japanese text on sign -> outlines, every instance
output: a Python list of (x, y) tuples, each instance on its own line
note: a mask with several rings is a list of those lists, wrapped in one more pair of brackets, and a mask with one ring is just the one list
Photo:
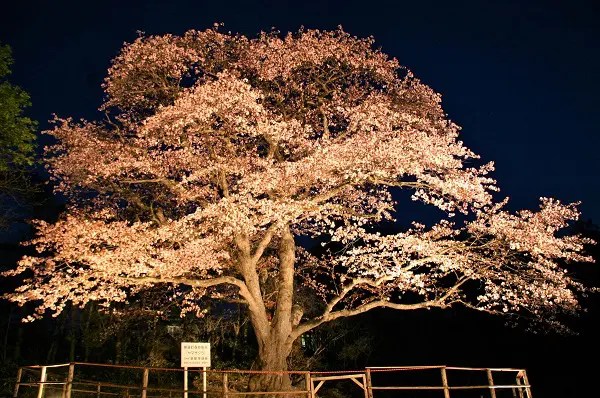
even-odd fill
[(210, 343), (203, 343), (181, 342), (181, 367), (211, 367), (210, 348)]

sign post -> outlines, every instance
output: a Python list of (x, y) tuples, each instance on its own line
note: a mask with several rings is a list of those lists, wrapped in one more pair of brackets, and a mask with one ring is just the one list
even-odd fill
[(188, 368), (203, 368), (203, 398), (207, 398), (207, 368), (211, 366), (210, 343), (186, 342), (181, 342), (181, 365), (184, 369), (184, 398), (188, 398)]
[(188, 368), (186, 367), (184, 367), (184, 398), (188, 398)]

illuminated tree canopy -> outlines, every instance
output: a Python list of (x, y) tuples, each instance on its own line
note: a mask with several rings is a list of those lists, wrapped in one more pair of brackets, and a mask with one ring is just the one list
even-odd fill
[[(373, 48), (373, 40), (355, 38), (342, 31), (303, 30), (293, 34), (264, 33), (253, 39), (210, 30), (171, 35), (141, 37), (125, 46), (113, 62), (105, 82), (107, 120), (95, 122), (58, 119), (51, 133), (59, 142), (48, 150), (47, 162), (56, 182), (56, 189), (69, 197), (69, 208), (56, 223), (37, 222), (37, 237), (31, 242), (41, 255), (23, 258), (13, 274), (32, 273), (10, 299), (19, 303), (36, 302), (39, 316), (47, 311), (60, 312), (69, 301), (75, 304), (121, 302), (156, 284), (181, 303), (182, 312), (201, 311), (204, 296), (246, 303), (259, 346), (259, 362), (263, 369), (284, 370), (293, 343), (299, 336), (325, 322), (382, 307), (404, 310), (462, 305), (494, 313), (525, 313), (554, 321), (553, 315), (577, 310), (576, 290), (583, 288), (561, 268), (564, 261), (586, 261), (583, 238), (558, 232), (579, 216), (575, 206), (543, 198), (539, 211), (506, 212), (505, 201), (494, 202), (495, 182), (489, 175), (494, 165), (482, 163), (459, 139), (459, 127), (448, 119), (441, 107), (441, 97), (393, 59)], [(416, 224), (400, 233), (378, 234), (378, 223), (410, 218), (410, 206), (395, 202), (392, 191), (411, 190), (413, 201), (439, 209), (444, 216), (434, 226)], [(309, 250), (297, 244), (300, 236), (323, 242), (322, 250)], [(310, 291), (321, 303), (304, 309), (299, 292)]]

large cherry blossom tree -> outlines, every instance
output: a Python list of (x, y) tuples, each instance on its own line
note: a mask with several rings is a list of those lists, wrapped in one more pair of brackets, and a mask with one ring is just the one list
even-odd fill
[[(56, 223), (37, 222), (37, 236), (32, 242), (40, 255), (24, 257), (12, 275), (26, 274), (24, 284), (8, 298), (18, 303), (35, 302), (38, 317), (49, 311), (58, 313), (68, 304), (124, 302), (150, 287), (163, 286), (165, 294), (179, 301), (183, 312), (202, 312), (205, 297), (243, 302), (247, 307), (259, 348), (258, 364), (265, 370), (284, 370), (295, 339), (324, 323), (380, 307), (409, 310), (460, 305), (494, 313), (524, 313), (554, 322), (560, 314), (577, 310), (577, 284), (560, 265), (568, 261), (590, 260), (581, 252), (586, 240), (558, 232), (579, 216), (575, 206), (543, 198), (539, 211), (506, 212), (505, 201), (494, 201), (495, 182), (489, 175), (494, 165), (483, 163), (458, 140), (459, 129), (441, 109), (441, 97), (393, 59), (373, 48), (373, 40), (355, 38), (342, 31), (302, 30), (293, 34), (264, 33), (253, 39), (222, 33), (217, 28), (183, 34), (141, 37), (125, 46), (110, 66), (104, 87), (106, 120), (95, 122), (58, 119), (50, 132), (59, 142), (47, 150), (47, 161), (58, 191), (69, 198), (69, 208)], [(413, 202), (439, 209), (444, 216), (432, 226), (417, 224), (393, 234), (378, 233), (378, 224), (410, 219), (412, 204), (396, 204), (395, 191), (411, 190)], [(282, 388), (289, 380), (263, 376), (256, 388)], [(298, 238), (321, 243), (316, 250), (301, 247)], [(308, 293), (320, 304), (303, 305)]]

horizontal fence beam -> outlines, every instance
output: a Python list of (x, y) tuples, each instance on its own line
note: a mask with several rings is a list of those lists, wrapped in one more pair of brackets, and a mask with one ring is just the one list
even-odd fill
[(446, 387), (442, 386), (372, 386), (371, 388), (374, 390), (442, 390), (446, 389), (455, 390), (480, 389), (508, 389), (529, 388), (532, 386), (528, 385), (497, 385), (493, 386), (485, 385), (477, 385), (473, 386), (450, 386)]
[(336, 380), (347, 379), (351, 379), (359, 377), (363, 377), (364, 373), (357, 373), (355, 374), (351, 374), (335, 376), (321, 376), (311, 377), (313, 381), (328, 380)]
[(69, 363), (64, 363), (66, 364), (62, 364), (44, 365), (30, 365), (22, 366), (22, 368), (38, 369), (45, 368), (52, 368), (63, 367), (67, 367), (71, 364)]

